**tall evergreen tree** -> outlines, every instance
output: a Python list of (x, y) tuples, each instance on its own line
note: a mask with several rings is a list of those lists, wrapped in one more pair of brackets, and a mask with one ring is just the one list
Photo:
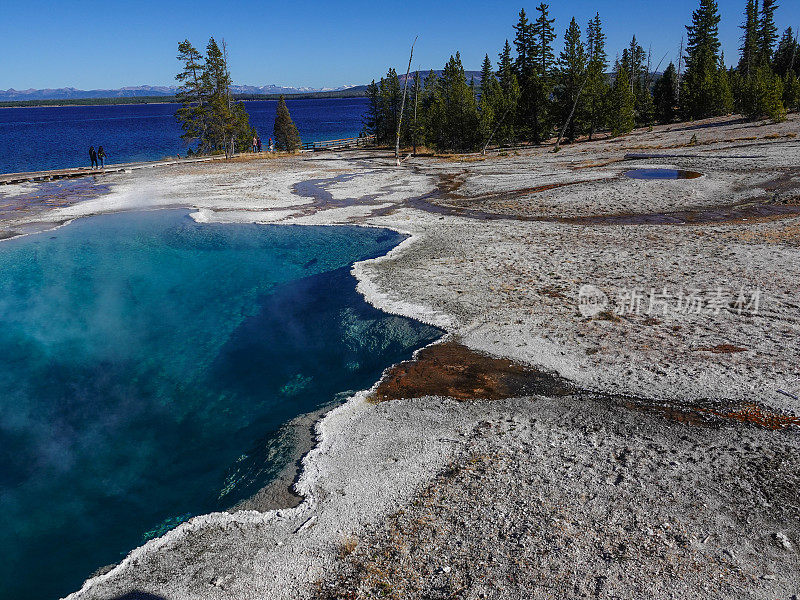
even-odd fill
[(758, 39), (759, 43), (762, 63), (770, 64), (772, 60), (774, 48), (778, 40), (778, 31), (774, 17), (778, 5), (776, 0), (762, 0), (762, 4), (760, 18)]
[(438, 150), (455, 150), (459, 151), (475, 149), (480, 142), (479, 118), (475, 96), (467, 81), (459, 53), (449, 59), (441, 78), (437, 80), (429, 123), (430, 129), (430, 141)]
[(588, 54), (587, 79), (585, 92), (586, 100), (586, 116), (590, 140), (594, 132), (605, 127), (607, 120), (607, 103), (609, 88), (606, 77), (606, 70), (608, 66), (608, 59), (605, 48), (606, 37), (602, 30), (602, 23), (598, 12), (595, 17), (589, 21), (587, 29), (587, 50)]
[(249, 122), (249, 118), (243, 104), (234, 102), (230, 90), (232, 80), (228, 67), (226, 54), (212, 37), (207, 46), (203, 64), (200, 66), (201, 55), (187, 40), (179, 44), (179, 58), (184, 64), (184, 69), (176, 76), (181, 85), (179, 89), (182, 105), (176, 114), (184, 130), (184, 140), (198, 140), (198, 151), (203, 153), (224, 151), (226, 155), (235, 151), (236, 147), (242, 148), (248, 147), (255, 133)]
[(800, 111), (800, 79), (793, 70), (788, 72), (783, 81), (783, 105), (788, 110)]
[(292, 120), (283, 95), (280, 95), (277, 107), (273, 131), (276, 147), (284, 151), (293, 152), (299, 150), (301, 143), (301, 139), (298, 131)]
[(233, 82), (228, 72), (224, 54), (213, 37), (209, 41), (206, 50), (205, 68), (203, 74), (204, 87), (208, 90), (209, 96), (208, 103), (210, 110), (210, 117), (208, 121), (207, 131), (212, 141), (214, 150), (219, 151), (225, 150), (226, 155), (230, 150), (230, 124), (234, 118), (231, 109), (230, 87)]
[[(402, 104), (402, 87), (399, 77), (394, 68), (390, 68), (385, 78), (381, 80), (380, 91), (380, 100), (384, 118), (382, 120), (382, 128), (378, 135), (378, 139), (383, 143), (390, 143), (395, 140)], [(401, 132), (402, 138), (406, 132)]]
[(796, 34), (790, 26), (784, 32), (781, 38), (773, 58), (773, 70), (780, 76), (785, 78), (791, 70), (797, 75), (800, 75), (800, 47), (797, 40)]
[(515, 122), (521, 95), (520, 87), (517, 75), (514, 70), (514, 65), (511, 55), (511, 47), (507, 39), (503, 49), (499, 56), (497, 75), (497, 80), (502, 93), (502, 108), (497, 110), (497, 114), (499, 121), (496, 125), (497, 130), (493, 139), (499, 143), (513, 142), (516, 137)]
[(703, 118), (722, 114), (725, 110), (716, 103), (718, 98), (714, 88), (714, 81), (717, 74), (720, 46), (718, 29), (720, 18), (717, 0), (700, 0), (700, 7), (693, 12), (692, 24), (687, 27), (686, 71), (681, 82), (680, 102), (682, 115), (688, 119)]
[(717, 69), (713, 77), (713, 87), (715, 91), (714, 104), (717, 108), (718, 114), (730, 114), (734, 108), (734, 99), (729, 74), (725, 64), (724, 53), (721, 52)]
[(488, 54), (486, 54), (482, 63), (481, 70), (481, 96), (484, 94), (490, 80), (495, 78), (492, 62), (489, 58)]
[(521, 80), (525, 79), (531, 70), (533, 57), (535, 53), (533, 33), (533, 24), (528, 20), (524, 9), (520, 9), (518, 21), (513, 27), (516, 33), (514, 43), (517, 53), (517, 58), (515, 64), (516, 71), (518, 76)]
[(635, 126), (635, 98), (629, 81), (630, 66), (627, 62), (627, 51), (623, 55), (623, 61), (616, 61), (614, 73), (614, 81), (610, 91), (609, 108), (609, 124), (613, 137), (630, 132)]
[[(530, 137), (531, 127), (530, 123), (531, 115), (534, 111), (535, 80), (534, 57), (537, 52), (533, 31), (534, 24), (528, 20), (526, 13), (523, 8), (519, 14), (518, 23), (514, 26), (515, 32), (514, 45), (517, 54), (514, 64), (514, 72), (520, 87), (520, 98), (515, 109), (514, 120), (516, 124), (516, 130), (525, 137)], [(505, 60), (502, 53), (501, 61)], [(508, 50), (504, 48), (503, 54)]]
[(669, 124), (675, 119), (677, 104), (677, 71), (674, 63), (670, 62), (663, 74), (656, 83), (654, 89), (654, 101), (656, 113), (656, 117), (660, 123)]
[(636, 122), (641, 125), (652, 125), (655, 111), (649, 84), (650, 80), (649, 61), (643, 48), (639, 45), (634, 35), (627, 51), (627, 62), (629, 69), (629, 76), (631, 88), (634, 94), (636, 114)]
[(203, 83), (203, 56), (187, 39), (178, 44), (178, 60), (183, 63), (183, 70), (176, 75), (176, 80), (180, 83), (176, 96), (182, 107), (176, 111), (176, 116), (184, 132), (181, 137), (187, 145), (198, 142), (202, 145), (206, 126), (207, 113), (205, 109), (205, 105), (207, 98), (207, 90)]
[(382, 128), (382, 115), (380, 99), (380, 89), (374, 79), (367, 86), (365, 93), (368, 103), (367, 109), (363, 119), (363, 133), (366, 135), (375, 135), (377, 141), (377, 134)]
[(749, 78), (758, 65), (760, 57), (759, 28), (759, 4), (758, 0), (747, 0), (745, 15), (745, 23), (739, 27), (743, 29), (742, 44), (740, 48), (740, 58), (738, 68), (739, 73), (745, 78)]
[(561, 126), (569, 121), (566, 128), (566, 138), (573, 143), (577, 135), (583, 132), (586, 118), (585, 99), (582, 95), (587, 76), (587, 56), (581, 37), (581, 30), (576, 21), (573, 17), (565, 33), (563, 50), (560, 54), (558, 77), (559, 82), (558, 95), (558, 125)]
[(481, 88), (480, 99), (478, 106), (480, 116), (481, 132), (481, 138), (487, 141), (494, 131), (499, 120), (503, 115), (503, 91), (494, 73), (492, 64), (487, 54), (482, 64), (481, 75)]
[(502, 51), (499, 55), (499, 60), (498, 64), (497, 77), (500, 84), (506, 92), (510, 88), (512, 76), (515, 76), (513, 60), (511, 56), (511, 47), (508, 40), (506, 40), (505, 45)]
[(553, 75), (555, 68), (555, 57), (553, 47), (553, 43), (556, 38), (554, 27), (555, 19), (549, 18), (549, 5), (541, 3), (536, 9), (539, 14), (533, 25), (532, 30), (534, 41), (533, 43), (535, 68), (540, 76), (547, 78)]
[(549, 18), (549, 6), (542, 2), (536, 9), (539, 14), (532, 27), (533, 41), (532, 46), (534, 54), (532, 64), (532, 75), (522, 83), (523, 96), (528, 96), (527, 113), (525, 121), (534, 143), (539, 143), (551, 135), (553, 124), (551, 97), (555, 76), (555, 57), (553, 47), (553, 43), (556, 37), (553, 24), (556, 20)]

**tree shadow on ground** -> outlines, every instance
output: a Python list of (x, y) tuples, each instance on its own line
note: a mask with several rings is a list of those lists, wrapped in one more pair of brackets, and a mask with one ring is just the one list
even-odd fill
[(736, 125), (741, 125), (747, 127), (757, 127), (761, 125), (760, 122), (753, 122), (743, 118), (732, 119), (718, 122), (706, 123), (700, 123), (672, 129), (672, 131), (690, 131), (694, 130), (707, 129)]

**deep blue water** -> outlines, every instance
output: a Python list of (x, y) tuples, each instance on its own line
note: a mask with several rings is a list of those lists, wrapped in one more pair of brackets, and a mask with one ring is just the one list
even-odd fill
[[(107, 163), (114, 163), (155, 160), (168, 156), (185, 155), (186, 149), (180, 137), (182, 131), (174, 116), (178, 106), (174, 104), (36, 107), (0, 108), (0, 173), (22, 172), (71, 167), (89, 166), (88, 150), (90, 146), (103, 146), (108, 156)], [(350, 99), (327, 99), (287, 100), (287, 105), (304, 142), (357, 136), (362, 128), (362, 119), (368, 102), (363, 98)], [(265, 146), (272, 135), (277, 101), (249, 101), (245, 103), (253, 126), (257, 129)]]
[(0, 242), (0, 599), (53, 599), (75, 590), (96, 568), (118, 561), (136, 545), (191, 516), (229, 507), (268, 483), (278, 466), (263, 449), (281, 424), (333, 401), (343, 391), (369, 388), (389, 364), (409, 358), (413, 350), (439, 337), (439, 330), (373, 309), (357, 292), (348, 266), (354, 261), (383, 254), (403, 238), (391, 231), (367, 228), (195, 224), (183, 210), (99, 216), (80, 220), (57, 231)]

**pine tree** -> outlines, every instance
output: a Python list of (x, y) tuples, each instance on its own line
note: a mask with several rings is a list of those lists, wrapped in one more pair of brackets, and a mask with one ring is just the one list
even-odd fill
[(783, 105), (788, 110), (800, 110), (800, 79), (793, 70), (787, 72), (783, 82)]
[(720, 46), (718, 30), (720, 19), (717, 1), (713, 0), (700, 0), (700, 7), (693, 12), (692, 23), (687, 29), (687, 42), (686, 71), (681, 83), (680, 103), (682, 115), (688, 119), (696, 119), (723, 114), (724, 108), (717, 105), (717, 95), (714, 88), (714, 83), (718, 66), (718, 55)]
[(556, 19), (549, 19), (549, 5), (542, 3), (535, 9), (540, 13), (533, 25), (532, 30), (534, 40), (533, 47), (535, 54), (533, 60), (537, 71), (540, 76), (544, 78), (551, 78), (555, 69), (555, 59), (553, 47), (553, 43), (556, 37), (553, 25)]
[(273, 131), (276, 147), (284, 151), (291, 152), (296, 152), (301, 146), (301, 139), (298, 131), (292, 120), (283, 95), (280, 95), (278, 102)]
[(511, 56), (511, 47), (507, 39), (503, 49), (499, 56), (497, 75), (497, 81), (502, 93), (502, 107), (497, 109), (499, 122), (493, 139), (499, 143), (513, 142), (516, 136), (515, 122), (521, 95), (519, 83)]
[[(560, 54), (558, 77), (559, 81), (558, 100), (558, 108), (559, 126), (569, 121), (566, 130), (566, 138), (573, 143), (577, 135), (583, 132), (586, 118), (585, 99), (582, 95), (587, 76), (587, 58), (585, 48), (581, 39), (581, 31), (574, 17), (565, 33), (563, 50)], [(573, 105), (575, 109), (573, 115)]]
[(745, 12), (745, 23), (739, 27), (744, 31), (742, 38), (742, 44), (740, 48), (740, 58), (738, 70), (745, 78), (749, 78), (754, 70), (758, 66), (760, 53), (759, 34), (759, 7), (758, 0), (748, 0)]
[(437, 124), (434, 121), (435, 117), (434, 113), (438, 83), (438, 77), (432, 69), (425, 77), (420, 93), (419, 103), (418, 132), (418, 144), (433, 146), (433, 130)]
[(368, 103), (367, 110), (363, 119), (363, 133), (366, 135), (373, 135), (377, 136), (378, 132), (382, 129), (382, 114), (380, 102), (380, 90), (374, 79), (367, 86), (365, 93)]
[(486, 54), (482, 63), (481, 70), (481, 96), (483, 95), (490, 80), (495, 78), (492, 64), (489, 58), (488, 54)]
[(727, 69), (725, 64), (724, 53), (720, 55), (719, 63), (713, 79), (713, 87), (715, 92), (714, 99), (714, 104), (717, 108), (718, 114), (730, 114), (734, 108), (734, 101), (732, 87)]
[(187, 39), (178, 44), (178, 60), (182, 62), (184, 66), (182, 71), (176, 75), (176, 80), (180, 83), (176, 96), (182, 107), (176, 111), (176, 116), (184, 132), (181, 137), (187, 145), (197, 142), (202, 144), (206, 127), (207, 113), (205, 109), (205, 105), (207, 98), (207, 90), (203, 84), (203, 56)]
[(778, 40), (778, 30), (775, 24), (774, 16), (775, 12), (778, 7), (776, 0), (762, 0), (761, 12), (758, 35), (759, 48), (761, 55), (761, 61), (766, 64), (770, 64), (772, 60), (773, 52), (775, 45)]
[(481, 139), (488, 140), (494, 131), (499, 120), (503, 115), (503, 91), (493, 71), (492, 65), (487, 54), (486, 54), (481, 71), (481, 87), (480, 100), (478, 104), (478, 108), (480, 116), (481, 132)]
[(675, 120), (677, 104), (677, 71), (674, 63), (670, 62), (663, 74), (656, 83), (654, 89), (654, 101), (656, 113), (656, 117), (660, 123), (668, 124)]
[(207, 46), (205, 65), (203, 76), (203, 83), (209, 94), (208, 104), (210, 111), (207, 129), (210, 144), (215, 152), (224, 151), (227, 155), (230, 150), (230, 125), (234, 119), (231, 109), (230, 87), (233, 82), (228, 72), (224, 54), (212, 36)]
[(399, 77), (394, 69), (390, 68), (387, 73), (386, 78), (381, 80), (380, 91), (380, 98), (381, 108), (383, 115), (382, 124), (382, 128), (378, 135), (378, 139), (383, 143), (390, 143), (395, 140), (402, 104), (402, 88)]
[(779, 121), (785, 118), (785, 110), (783, 104), (783, 83), (780, 77), (774, 74), (769, 66), (761, 64), (755, 71), (749, 79), (743, 81), (739, 92), (740, 96), (737, 105), (746, 118), (753, 120), (768, 118), (774, 121)]
[(587, 50), (588, 54), (587, 81), (585, 90), (587, 119), (589, 138), (591, 140), (594, 132), (605, 127), (607, 122), (607, 101), (609, 93), (609, 88), (605, 74), (608, 64), (608, 60), (605, 48), (606, 37), (602, 30), (602, 23), (598, 12), (595, 17), (589, 21), (587, 29)]
[(627, 51), (627, 63), (629, 67), (629, 76), (631, 88), (634, 94), (636, 115), (636, 122), (641, 125), (652, 125), (655, 116), (655, 112), (652, 95), (649, 88), (650, 75), (648, 65), (645, 61), (647, 57), (644, 50), (638, 43), (634, 35)]
[(520, 80), (524, 80), (528, 75), (532, 67), (533, 56), (535, 52), (533, 34), (533, 24), (527, 20), (527, 16), (524, 9), (520, 9), (518, 21), (514, 28), (516, 32), (514, 43), (517, 53), (517, 58), (515, 64), (515, 69)]
[(414, 155), (416, 155), (417, 147), (418, 142), (422, 139), (421, 122), (419, 111), (420, 109), (420, 97), (422, 89), (422, 83), (419, 71), (414, 71), (413, 83), (411, 93), (409, 109), (412, 113), (412, 117), (409, 123), (411, 140)]
[(784, 31), (773, 58), (773, 70), (780, 76), (785, 78), (791, 70), (797, 75), (800, 75), (800, 46), (797, 41), (796, 35), (793, 31), (791, 26)]
[(549, 8), (547, 4), (541, 3), (536, 9), (539, 14), (532, 28), (533, 41), (532, 46), (534, 54), (532, 62), (532, 75), (528, 77), (522, 85), (522, 94), (528, 98), (526, 105), (527, 111), (525, 122), (534, 143), (538, 144), (552, 133), (553, 123), (551, 97), (555, 76), (555, 61), (553, 43), (556, 37), (553, 25), (555, 19), (549, 19)]
[[(534, 110), (535, 71), (533, 60), (537, 51), (534, 40), (533, 25), (528, 19), (523, 8), (519, 14), (518, 23), (514, 26), (515, 32), (514, 46), (517, 54), (513, 69), (520, 87), (520, 97), (513, 116), (517, 132), (522, 134), (526, 138), (530, 136), (531, 127), (529, 123), (530, 115)], [(508, 84), (508, 77), (503, 73), (506, 88)], [(507, 52), (508, 48), (504, 48), (503, 54)], [(505, 59), (501, 53), (501, 62)]]
[(255, 133), (243, 104), (234, 102), (230, 90), (232, 80), (228, 67), (224, 43), (222, 50), (212, 36), (207, 46), (204, 62), (200, 64), (202, 56), (187, 40), (179, 44), (178, 58), (185, 64), (177, 79), (181, 84), (179, 91), (182, 105), (176, 114), (184, 130), (183, 138), (188, 142), (198, 139), (198, 151), (202, 153), (224, 152), (228, 154), (235, 152), (236, 147), (243, 148), (249, 145)]
[(626, 51), (623, 55), (623, 62), (617, 61), (615, 67), (614, 82), (610, 92), (609, 107), (609, 123), (613, 137), (632, 131), (635, 126), (635, 98), (630, 85), (630, 66), (627, 62)]
[(475, 96), (467, 82), (465, 73), (459, 54), (450, 57), (441, 78), (437, 80), (429, 122), (431, 143), (438, 149), (462, 151), (475, 149), (480, 141), (479, 118)]

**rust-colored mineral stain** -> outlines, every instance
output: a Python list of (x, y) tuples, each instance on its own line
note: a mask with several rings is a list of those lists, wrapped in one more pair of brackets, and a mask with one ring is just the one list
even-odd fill
[(774, 431), (800, 427), (800, 417), (774, 411), (765, 406), (754, 402), (735, 404), (731, 404), (727, 406), (705, 406), (694, 404), (656, 403), (644, 400), (625, 399), (619, 403), (627, 409), (657, 414), (669, 420), (688, 425), (707, 426), (727, 421), (734, 421)]
[(428, 396), (442, 396), (462, 400), (480, 399), (495, 400), (530, 395), (564, 396), (573, 392), (570, 385), (557, 376), (530, 369), (506, 359), (493, 358), (476, 352), (456, 342), (446, 342), (428, 347), (419, 352), (415, 360), (400, 363), (389, 371), (370, 398), (374, 403), (404, 398), (414, 398)]
[(433, 396), (449, 397), (458, 400), (495, 400), (534, 395), (556, 397), (573, 395), (598, 401), (610, 402), (628, 409), (657, 415), (686, 425), (707, 426), (733, 421), (775, 431), (800, 427), (800, 417), (777, 412), (757, 403), (701, 403), (687, 404), (671, 402), (660, 402), (605, 393), (595, 393), (577, 389), (570, 383), (556, 375), (535, 370), (506, 359), (497, 359), (474, 351), (456, 342), (446, 342), (427, 347), (418, 353), (416, 359), (398, 364), (389, 371), (369, 400), (375, 403), (400, 399)]
[(747, 351), (747, 348), (740, 347), (730, 344), (719, 344), (712, 347), (705, 347), (697, 348), (697, 352), (709, 352), (717, 354), (730, 354), (739, 353)]
[(800, 427), (800, 417), (792, 415), (787, 415), (771, 411), (765, 407), (755, 403), (748, 403), (726, 411), (717, 411), (708, 409), (702, 412), (723, 418), (756, 425), (769, 430), (780, 430), (792, 427)]

